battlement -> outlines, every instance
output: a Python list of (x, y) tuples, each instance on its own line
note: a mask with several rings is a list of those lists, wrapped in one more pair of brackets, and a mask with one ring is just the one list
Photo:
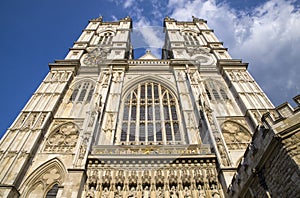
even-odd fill
[[(253, 134), (251, 142), (245, 152), (229, 187), (227, 192), (230, 197), (242, 197), (249, 193), (248, 188), (251, 183), (253, 188), (257, 192), (261, 194), (268, 193), (268, 189), (280, 189), (281, 192), (287, 192), (288, 190), (278, 184), (273, 178), (273, 174), (280, 174), (280, 178), (285, 178), (285, 181), (292, 181), (291, 172), (295, 172), (299, 171), (297, 164), (300, 149), (297, 146), (298, 142), (297, 138), (299, 133), (300, 124), (299, 120), (300, 116), (300, 95), (298, 95), (292, 99), (296, 102), (297, 107), (293, 108), (288, 102), (284, 103), (275, 108), (274, 110), (264, 114), (261, 119), (263, 124), (257, 128), (254, 134)], [(290, 190), (290, 193), (295, 193), (296, 191)], [(285, 158), (288, 153), (289, 158)], [(298, 191), (300, 189), (295, 187)]]
[(300, 111), (300, 94), (296, 96), (293, 99), (297, 105), (298, 106), (294, 108), (287, 102), (286, 102), (276, 107), (274, 111), (265, 113), (262, 117), (262, 122), (266, 124), (268, 128), (269, 127), (272, 126), (286, 119), (287, 118), (292, 116), (296, 114)]

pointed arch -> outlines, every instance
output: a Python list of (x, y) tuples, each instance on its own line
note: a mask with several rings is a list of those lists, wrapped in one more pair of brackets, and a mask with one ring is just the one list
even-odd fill
[(204, 81), (204, 85), (206, 90), (206, 92), (210, 100), (221, 100), (225, 101), (229, 99), (228, 93), (226, 92), (227, 88), (226, 87), (220, 80), (216, 79), (209, 78)]
[(226, 143), (229, 149), (234, 150), (246, 149), (251, 140), (251, 134), (247, 128), (239, 123), (229, 120), (227, 121), (226, 121), (221, 125), (222, 133), (224, 137)]
[(146, 76), (141, 76), (131, 80), (131, 81), (125, 84), (124, 83), (122, 97), (123, 99), (124, 95), (128, 93), (135, 88), (136, 85), (143, 82), (151, 82), (163, 85), (165, 87), (170, 90), (174, 95), (177, 99), (178, 97), (177, 93), (176, 89), (177, 90), (174, 83), (172, 83), (168, 80), (165, 78), (159, 76), (149, 75), (144, 75)]
[(25, 198), (34, 197), (44, 197), (47, 193), (54, 185), (63, 186), (67, 175), (67, 171), (65, 167), (61, 161), (57, 158), (54, 158), (42, 164), (34, 171), (30, 174), (21, 186), (21, 194), (23, 194)]
[(91, 99), (95, 89), (96, 81), (93, 79), (88, 78), (84, 78), (76, 81), (72, 83), (70, 87), (70, 91), (73, 92), (69, 94), (70, 96), (69, 102), (75, 103), (77, 102), (81, 102), (85, 101), (86, 102), (90, 102)]
[[(185, 141), (182, 127), (179, 122), (180, 118), (180, 113), (179, 104), (177, 98), (173, 92), (162, 84), (161, 83), (144, 79), (143, 81), (137, 81), (140, 83), (135, 83), (133, 87), (128, 88), (123, 95), (124, 100), (121, 106), (118, 122), (119, 127), (115, 139), (117, 144), (142, 144), (140, 145), (149, 144), (166, 144), (167, 142), (171, 144), (181, 144)], [(137, 97), (133, 97), (136, 93)]]

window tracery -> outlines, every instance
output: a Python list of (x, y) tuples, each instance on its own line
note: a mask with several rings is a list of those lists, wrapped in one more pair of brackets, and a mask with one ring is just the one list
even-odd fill
[(64, 152), (68, 153), (72, 152), (76, 145), (78, 139), (79, 133), (77, 127), (72, 123), (66, 123), (61, 126), (52, 132), (49, 136), (46, 141), (46, 144), (44, 150), (46, 152)]
[(122, 120), (121, 124), (120, 139), (119, 138), (120, 144), (165, 144), (166, 142), (171, 143), (182, 143), (182, 136), (180, 130), (178, 110), (178, 104), (174, 95), (166, 88), (160, 84), (151, 82), (139, 83), (136, 88), (129, 93), (123, 104)]
[(234, 150), (237, 149), (246, 149), (251, 140), (251, 136), (249, 132), (246, 128), (239, 124), (231, 121), (226, 121), (222, 126), (222, 132), (226, 143), (229, 150), (230, 149)]
[(99, 37), (99, 45), (110, 45), (112, 44), (113, 34), (112, 32), (104, 32), (106, 33), (102, 33)]
[(225, 90), (224, 90), (223, 86), (218, 83), (216, 83), (212, 80), (210, 80), (205, 82), (205, 91), (209, 99), (210, 100), (214, 100), (218, 101), (223, 100), (229, 100), (229, 98)]
[(88, 81), (84, 81), (84, 82), (79, 83), (76, 85), (74, 90), (70, 98), (70, 102), (76, 103), (77, 102), (84, 102), (82, 101), (90, 102), (91, 99), (94, 91), (94, 85), (93, 83)]
[(47, 198), (56, 198), (58, 191), (58, 184), (56, 184), (47, 192), (46, 197)]
[(183, 32), (182, 34), (186, 45), (200, 45), (200, 43), (197, 37), (197, 34), (190, 32)]

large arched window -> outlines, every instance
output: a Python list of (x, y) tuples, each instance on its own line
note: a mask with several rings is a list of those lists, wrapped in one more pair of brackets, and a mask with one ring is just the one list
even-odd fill
[(116, 138), (117, 143), (124, 144), (174, 144), (182, 143), (183, 137), (180, 128), (178, 110), (179, 112), (178, 103), (174, 95), (165, 87), (157, 83), (148, 82), (139, 84), (136, 88), (128, 93), (123, 104), (124, 106), (121, 118), (121, 125), (120, 138)]

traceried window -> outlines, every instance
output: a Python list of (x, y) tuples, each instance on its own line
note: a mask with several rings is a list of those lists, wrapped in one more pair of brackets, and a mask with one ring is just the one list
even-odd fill
[(196, 34), (194, 33), (188, 32), (184, 32), (183, 35), (184, 40), (186, 45), (199, 45), (199, 41)]
[(229, 99), (228, 95), (227, 95), (225, 90), (221, 84), (220, 86), (220, 83), (210, 80), (205, 82), (205, 91), (209, 99), (210, 100), (214, 100), (218, 101), (223, 100), (229, 100)]
[(56, 198), (58, 191), (58, 184), (56, 184), (47, 192), (46, 197), (47, 198)]
[(177, 144), (182, 143), (183, 137), (180, 129), (178, 103), (174, 95), (167, 89), (163, 86), (156, 83), (148, 82), (139, 84), (136, 88), (129, 93), (125, 99), (122, 115), (120, 138), (116, 138), (120, 144), (170, 144)]
[(105, 33), (100, 36), (99, 43), (101, 45), (108, 45), (112, 44), (113, 34), (114, 33), (108, 32)]
[(73, 102), (80, 102), (85, 101), (89, 102), (91, 100), (94, 90), (94, 85), (90, 82), (84, 82), (77, 84), (70, 98), (70, 101)]

